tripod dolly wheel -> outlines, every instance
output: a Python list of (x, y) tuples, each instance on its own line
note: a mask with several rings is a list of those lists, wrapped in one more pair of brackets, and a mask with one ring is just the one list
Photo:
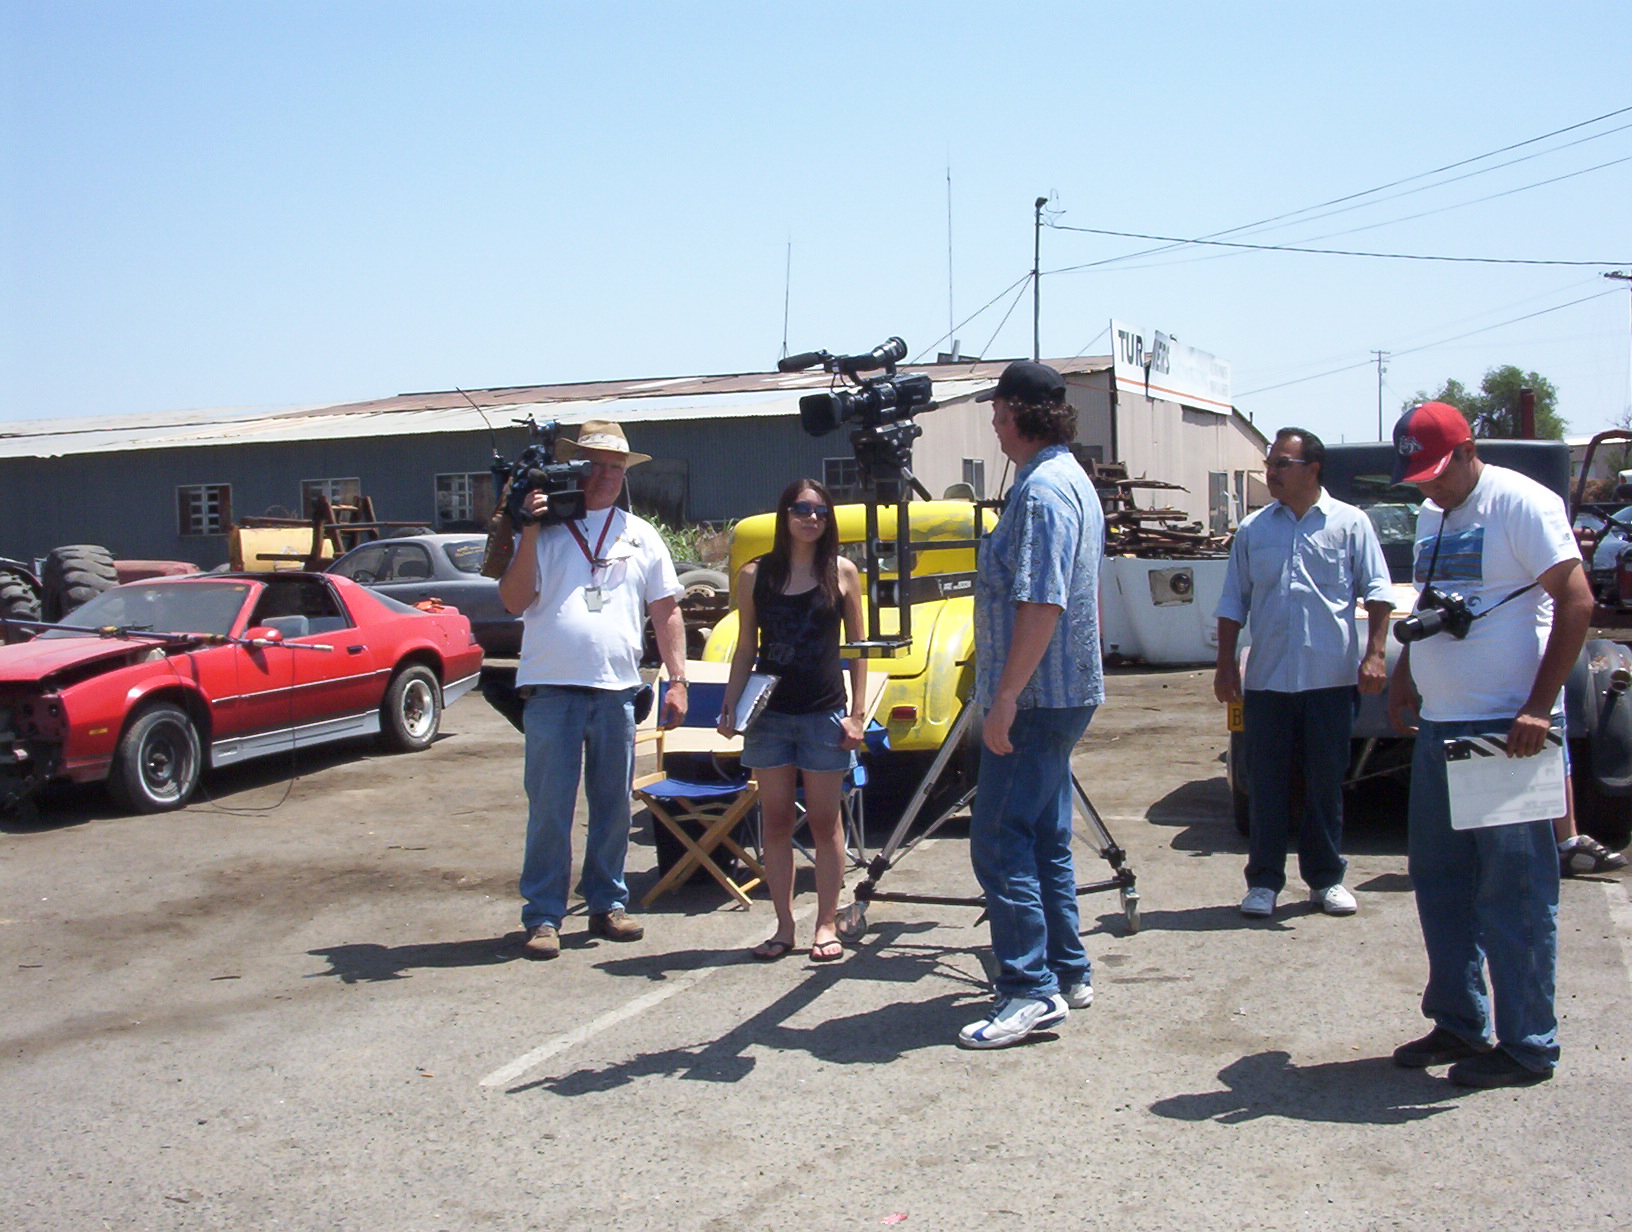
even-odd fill
[(848, 943), (858, 942), (866, 933), (867, 927), (865, 905), (859, 902), (855, 902), (839, 910), (836, 917), (836, 930), (840, 939)]
[(1120, 895), (1123, 909), (1129, 933), (1133, 934), (1139, 932), (1140, 922), (1139, 893), (1133, 889), (1123, 889)]

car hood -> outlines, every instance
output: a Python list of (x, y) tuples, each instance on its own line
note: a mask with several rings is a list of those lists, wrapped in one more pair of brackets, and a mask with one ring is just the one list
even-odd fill
[(137, 646), (132, 640), (85, 637), (37, 639), (21, 644), (0, 646), (0, 683), (24, 683), (38, 681), (61, 670), (106, 659), (128, 657)]

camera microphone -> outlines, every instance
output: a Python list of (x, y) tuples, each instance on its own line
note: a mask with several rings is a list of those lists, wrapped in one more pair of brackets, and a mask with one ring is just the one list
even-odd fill
[(823, 362), (827, 357), (826, 352), (818, 351), (800, 353), (788, 356), (778, 361), (777, 370), (783, 373), (789, 373), (801, 371)]

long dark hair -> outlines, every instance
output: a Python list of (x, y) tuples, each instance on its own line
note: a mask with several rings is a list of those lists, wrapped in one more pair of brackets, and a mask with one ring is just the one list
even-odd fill
[(829, 509), (822, 536), (815, 542), (813, 568), (817, 579), (821, 602), (831, 609), (839, 604), (838, 568), (839, 542), (833, 498), (825, 485), (813, 479), (801, 478), (795, 480), (784, 489), (778, 500), (772, 550), (760, 558), (756, 582), (756, 600), (763, 596), (779, 594), (786, 585), (791, 571), (791, 538), (789, 524), (791, 507), (803, 491), (812, 490)]

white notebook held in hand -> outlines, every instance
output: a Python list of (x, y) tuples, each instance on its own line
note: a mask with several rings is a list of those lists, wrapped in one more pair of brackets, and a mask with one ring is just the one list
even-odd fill
[(1511, 758), (1506, 755), (1505, 736), (1468, 736), (1445, 741), (1447, 778), (1453, 829), (1462, 830), (1551, 819), (1565, 815), (1565, 774), (1562, 734), (1555, 728), (1548, 733), (1543, 751), (1531, 757)]
[(751, 672), (736, 706), (734, 728), (739, 735), (747, 731), (767, 706), (780, 677), (774, 674)]

